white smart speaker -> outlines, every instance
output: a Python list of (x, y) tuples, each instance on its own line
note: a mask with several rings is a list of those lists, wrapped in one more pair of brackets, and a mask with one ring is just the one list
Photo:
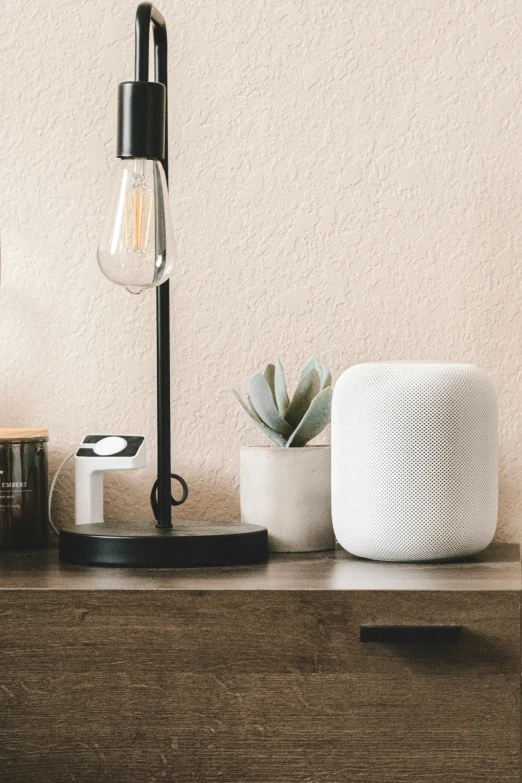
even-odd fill
[(369, 559), (393, 561), (425, 561), (465, 557), (479, 552), (491, 542), (496, 529), (498, 497), (498, 432), (496, 395), (491, 379), (475, 365), (446, 363), (383, 362), (356, 365), (342, 374), (334, 389), (332, 409), (332, 511), (334, 530), (339, 543), (352, 554)]

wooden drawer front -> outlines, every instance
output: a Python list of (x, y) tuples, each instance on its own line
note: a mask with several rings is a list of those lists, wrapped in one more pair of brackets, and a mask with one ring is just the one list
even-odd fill
[[(175, 781), (179, 783), (287, 783), (519, 783), (520, 606), (518, 593), (226, 592), (143, 592), (13, 592), (0, 598), (0, 780), (10, 783)], [(464, 625), (459, 644), (364, 644), (359, 641), (360, 624), (434, 625), (439, 623)]]

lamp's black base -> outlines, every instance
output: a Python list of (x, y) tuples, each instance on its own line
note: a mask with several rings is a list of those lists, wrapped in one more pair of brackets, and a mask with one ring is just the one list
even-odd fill
[(267, 529), (258, 526), (243, 524), (211, 524), (203, 522), (189, 522), (176, 525), (171, 530), (159, 530), (151, 524), (121, 523), (80, 525), (61, 529), (59, 537), (60, 560), (70, 564), (93, 566), (171, 568), (252, 564), (266, 561), (268, 557)]

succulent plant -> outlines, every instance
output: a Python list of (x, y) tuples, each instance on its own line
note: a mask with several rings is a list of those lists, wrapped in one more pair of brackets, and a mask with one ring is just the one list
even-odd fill
[(317, 436), (326, 427), (330, 420), (332, 392), (330, 371), (314, 357), (306, 365), (302, 370), (296, 390), (290, 401), (283, 370), (279, 357), (274, 364), (268, 364), (263, 373), (256, 373), (250, 380), (246, 403), (234, 389), (227, 389), (235, 398), (241, 407), (259, 429), (263, 432), (279, 447), (301, 447)]

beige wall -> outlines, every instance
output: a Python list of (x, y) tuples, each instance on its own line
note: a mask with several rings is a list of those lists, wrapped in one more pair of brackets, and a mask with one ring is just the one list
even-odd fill
[[(314, 352), (338, 374), (354, 362), (396, 358), (446, 359), (476, 362), (492, 375), (499, 393), (501, 416), (501, 538), (517, 540), (522, 488), (520, 256), (522, 244), (520, 53), (522, 49), (522, 7), (519, 1), (305, 0), (163, 0), (161, 8), (169, 24), (171, 193), (180, 260), (173, 282), (173, 462), (192, 487), (185, 517), (227, 519), (238, 515), (237, 461), (239, 444), (263, 443), (222, 390), (229, 384), (244, 389), (249, 375), (278, 353), (292, 375)], [(132, 78), (134, 1), (70, 0), (15, 2), (2, 7), (0, 105), (2, 280), (0, 289), (1, 423), (49, 426), (52, 468), (89, 431), (144, 432), (154, 453), (154, 296), (134, 297), (108, 283), (97, 269), (95, 249), (115, 161), (115, 92), (118, 81)], [(108, 480), (109, 519), (148, 516), (148, 491), (154, 475), (152, 458), (146, 472), (115, 475)], [(62, 521), (72, 515), (71, 469), (58, 484), (57, 515)]]

